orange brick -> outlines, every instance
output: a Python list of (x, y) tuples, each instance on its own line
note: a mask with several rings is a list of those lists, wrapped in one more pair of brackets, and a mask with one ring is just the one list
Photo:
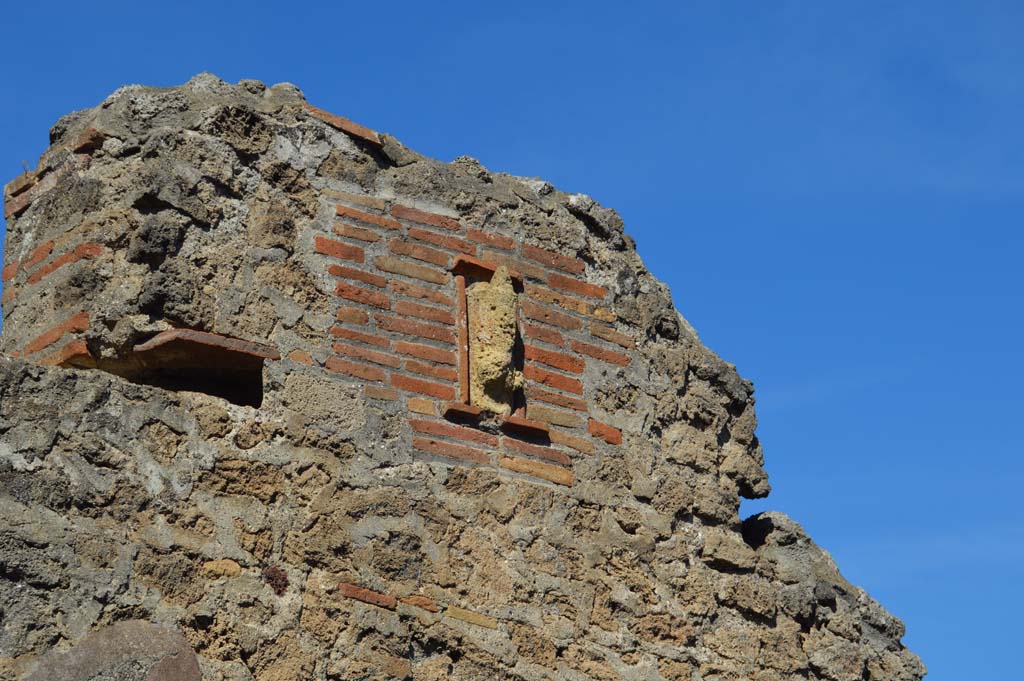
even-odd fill
[(525, 454), (550, 461), (563, 466), (571, 466), (571, 459), (563, 452), (548, 447), (540, 446), (512, 438), (506, 437), (503, 441), (505, 448)]
[(407, 401), (407, 407), (409, 411), (420, 414), (433, 416), (437, 416), (437, 403), (429, 399), (418, 397), (409, 397)]
[(564, 395), (557, 393), (553, 393), (537, 386), (531, 386), (528, 392), (528, 400), (537, 400), (580, 411), (588, 411), (588, 406), (584, 400)]
[(6, 282), (15, 277), (19, 269), (20, 261), (14, 261), (3, 267), (2, 272), (0, 275), (0, 281)]
[(89, 326), (89, 316), (86, 312), (82, 311), (73, 315), (63, 322), (41, 334), (23, 347), (23, 355), (27, 356), (42, 350), (56, 342), (67, 333), (80, 332), (86, 331)]
[(584, 370), (585, 362), (580, 358), (526, 344), (525, 349), (525, 359), (535, 361), (560, 370), (579, 374)]
[(321, 254), (340, 259), (348, 260), (359, 263), (364, 262), (364, 252), (362, 248), (325, 238), (326, 237), (316, 236), (314, 244), (314, 250)]
[(330, 333), (337, 338), (342, 338), (380, 347), (385, 348), (389, 347), (390, 341), (388, 338), (342, 327), (335, 326), (330, 329)]
[(389, 298), (386, 293), (374, 291), (343, 282), (338, 282), (335, 291), (335, 295), (350, 301), (369, 305), (383, 309), (390, 309), (391, 303)]
[(455, 319), (454, 314), (450, 311), (427, 306), (403, 300), (396, 303), (394, 308), (396, 313), (408, 315), (428, 320), (451, 325), (455, 323)]
[(566, 446), (585, 454), (593, 454), (595, 450), (594, 441), (555, 430), (550, 430), (549, 435), (552, 442), (559, 445)]
[(309, 366), (314, 366), (315, 362), (310, 354), (306, 351), (295, 349), (288, 354), (288, 358), (293, 361), (299, 363)]
[(495, 435), (476, 429), (439, 421), (431, 421), (419, 419), (410, 419), (409, 423), (413, 430), (419, 433), (433, 436), (450, 438), (490, 447), (498, 447), (498, 439)]
[(395, 342), (395, 351), (402, 354), (413, 356), (417, 358), (454, 366), (456, 363), (456, 356), (455, 352), (430, 346), (402, 341)]
[(527, 337), (542, 341), (559, 346), (564, 346), (564, 340), (560, 333), (554, 330), (532, 324), (524, 324), (524, 332)]
[(421, 608), (433, 613), (438, 613), (440, 609), (433, 599), (427, 596), (418, 594), (412, 594), (410, 595), (399, 599), (400, 602), (409, 605)]
[(576, 394), (582, 394), (582, 384), (578, 380), (559, 374), (529, 364), (525, 366), (523, 373), (526, 378), (552, 388)]
[(334, 225), (334, 232), (339, 236), (370, 243), (380, 241), (382, 237), (371, 230), (344, 223), (339, 223)]
[(489, 463), (490, 459), (486, 452), (472, 447), (441, 441), (434, 438), (414, 437), (412, 443), (413, 447), (418, 450), (444, 457), (484, 464)]
[(356, 308), (343, 307), (339, 309), (336, 317), (338, 321), (362, 325), (366, 325), (370, 319), (368, 313), (364, 310)]
[(633, 348), (635, 344), (632, 338), (611, 328), (601, 324), (592, 323), (589, 328), (592, 336), (618, 345), (624, 348), (629, 349)]
[(556, 273), (552, 273), (548, 279), (548, 284), (556, 288), (572, 293), (598, 299), (605, 299), (608, 290), (600, 286), (584, 282)]
[(32, 191), (25, 191), (17, 196), (6, 199), (4, 205), (4, 217), (9, 220), (11, 218), (18, 215), (28, 208), (36, 192)]
[(343, 373), (358, 378), (371, 381), (384, 382), (386, 378), (385, 372), (377, 367), (374, 367), (359, 363), (349, 361), (336, 357), (332, 356), (327, 358), (325, 366), (328, 370), (338, 373)]
[(446, 343), (454, 344), (455, 338), (453, 328), (391, 316), (378, 314), (376, 317), (378, 328), (402, 334), (416, 336)]
[(630, 357), (622, 353), (604, 349), (597, 346), (581, 342), (582, 341), (570, 340), (570, 346), (575, 352), (595, 358), (608, 363), (624, 366), (630, 362)]
[(331, 275), (342, 278), (359, 281), (378, 287), (385, 287), (388, 280), (384, 277), (353, 268), (334, 264), (329, 266), (328, 271)]
[(399, 393), (394, 389), (382, 386), (368, 385), (364, 387), (364, 394), (368, 397), (375, 399), (390, 401), (397, 401), (399, 398)]
[(389, 250), (398, 255), (406, 256), (442, 267), (448, 268), (450, 259), (449, 255), (440, 251), (417, 244), (412, 243), (398, 239), (392, 239), (388, 244)]
[(442, 380), (455, 382), (458, 378), (458, 372), (454, 369), (450, 367), (437, 366), (420, 362), (413, 360), (407, 360), (404, 365), (405, 369), (410, 372)]
[(436, 284), (444, 284), (448, 282), (450, 277), (449, 273), (438, 270), (434, 268), (409, 262), (400, 258), (389, 256), (381, 256), (374, 261), (378, 268), (384, 271)]
[(521, 301), (521, 308), (526, 316), (531, 319), (570, 330), (577, 330), (582, 328), (582, 321), (565, 314), (537, 304), (528, 300)]
[(387, 217), (370, 213), (339, 204), (335, 209), (336, 215), (361, 222), (392, 230), (401, 230), (401, 224), (397, 221)]
[(574, 274), (579, 274), (585, 271), (586, 265), (584, 261), (534, 246), (530, 244), (523, 244), (522, 249), (522, 255), (530, 260)]
[(560, 485), (573, 486), (573, 472), (563, 467), (517, 457), (502, 457), (498, 463), (501, 467), (512, 471), (529, 475), (550, 481)]
[(457, 231), (463, 229), (457, 219), (401, 205), (394, 205), (391, 210), (391, 213), (394, 217), (450, 230)]
[(390, 284), (392, 291), (398, 294), (444, 305), (451, 307), (453, 305), (451, 296), (431, 289), (414, 284), (397, 280), (392, 280)]
[(509, 270), (513, 270), (519, 273), (523, 276), (543, 281), (545, 281), (549, 273), (544, 269), (517, 259), (511, 257), (507, 254), (487, 249), (482, 249), (480, 255), (481, 259), (500, 265), (505, 265)]
[(527, 407), (527, 417), (531, 419), (554, 425), (575, 428), (583, 425), (583, 420), (581, 416), (575, 412), (556, 409), (537, 402), (530, 402)]
[(371, 129), (354, 122), (346, 118), (335, 115), (305, 102), (304, 106), (309, 113), (335, 128), (349, 135), (363, 140), (376, 146), (382, 146), (383, 143), (379, 135)]
[(73, 263), (83, 259), (90, 259), (99, 256), (104, 250), (100, 244), (94, 243), (85, 243), (78, 246), (72, 251), (64, 253), (37, 270), (29, 277), (28, 283), (33, 284), (37, 283), (50, 274), (65, 265)]
[(387, 207), (387, 201), (378, 197), (362, 194), (357, 194), (336, 190), (325, 190), (321, 193), (330, 198), (374, 209), (380, 211), (384, 211)]
[(6, 195), (11, 197), (15, 196), (32, 187), (37, 181), (37, 175), (33, 172), (28, 171), (18, 176), (6, 185), (5, 190)]
[(455, 396), (455, 390), (453, 386), (440, 384), (434, 382), (396, 374), (391, 374), (391, 384), (398, 389), (425, 395), (445, 400), (453, 400)]
[(42, 244), (32, 251), (22, 264), (25, 269), (30, 269), (44, 260), (50, 255), (55, 245), (55, 241), (51, 240)]
[(397, 608), (397, 599), (392, 596), (374, 591), (349, 583), (342, 582), (338, 586), (338, 591), (342, 596), (353, 599), (382, 608), (393, 610)]
[(508, 237), (502, 235), (492, 234), (476, 229), (469, 229), (467, 233), (468, 238), (479, 243), (506, 250), (513, 250), (515, 245), (515, 241)]
[(600, 438), (613, 445), (620, 445), (622, 441), (622, 435), (621, 431), (609, 425), (603, 423), (594, 419), (590, 419), (588, 423), (588, 431), (590, 434)]
[(529, 284), (525, 287), (525, 294), (533, 299), (553, 306), (563, 310), (570, 310), (579, 314), (588, 315), (592, 315), (594, 310), (594, 305), (586, 301), (574, 297), (567, 294), (554, 291), (546, 287)]
[(345, 355), (350, 357), (367, 361), (376, 364), (397, 368), (400, 364), (400, 359), (391, 353), (386, 353), (344, 343), (336, 342), (333, 346), (333, 351), (340, 355)]
[(409, 228), (408, 232), (408, 236), (413, 239), (433, 244), (433, 245), (472, 256), (476, 255), (477, 246), (476, 245), (458, 237), (418, 228)]
[(86, 364), (91, 366), (95, 366), (94, 362), (85, 341), (81, 339), (73, 339), (63, 346), (58, 351), (39, 360), (37, 363), (44, 366), (58, 366), (75, 361), (81, 364)]

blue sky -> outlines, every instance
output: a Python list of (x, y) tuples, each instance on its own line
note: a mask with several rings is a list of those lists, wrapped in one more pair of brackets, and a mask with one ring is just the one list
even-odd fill
[(762, 438), (774, 491), (768, 500), (745, 503), (744, 513), (776, 508), (793, 516), (836, 558), (844, 573), (908, 623), (906, 642), (930, 666), (930, 681), (1015, 679), (1024, 549), (1019, 493), (1024, 483), (1021, 259), (1024, 254), (1024, 3), (934, 0), (927, 2), (752, 2), (282, 3), (14, 3), (4, 9), (5, 86), (0, 92), (0, 168), (8, 179), (44, 151), (48, 127), (64, 112), (94, 105), (124, 83), (175, 85), (206, 69), (224, 78), (295, 82), (313, 103), (395, 136), (422, 153), (446, 160), (468, 153), (493, 170), (546, 178), (563, 190), (583, 192), (620, 211), (649, 268), (671, 286), (677, 305), (709, 345), (756, 383)]

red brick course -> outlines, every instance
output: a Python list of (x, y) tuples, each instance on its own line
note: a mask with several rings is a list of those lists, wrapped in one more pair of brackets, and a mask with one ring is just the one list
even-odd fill
[(401, 334), (414, 336), (451, 344), (455, 342), (454, 328), (441, 326), (424, 322), (415, 321), (387, 315), (377, 314), (375, 318), (379, 328)]
[(370, 243), (380, 241), (383, 237), (371, 230), (344, 223), (339, 223), (334, 226), (334, 233), (339, 236)]
[(73, 263), (83, 259), (90, 259), (99, 256), (104, 250), (102, 245), (95, 243), (85, 243), (78, 246), (72, 251), (64, 253), (37, 270), (30, 276), (27, 283), (33, 284), (37, 283), (58, 269), (65, 265)]
[(470, 228), (467, 233), (468, 238), (473, 241), (505, 250), (514, 250), (515, 242), (513, 239), (502, 235), (490, 234), (480, 230)]
[(580, 274), (585, 271), (586, 265), (584, 261), (534, 246), (530, 244), (523, 244), (522, 249), (522, 255), (527, 259), (574, 274)]
[(396, 368), (400, 365), (400, 359), (391, 353), (386, 353), (344, 343), (336, 342), (332, 348), (335, 353), (381, 365)]
[(444, 422), (418, 419), (410, 419), (409, 422), (412, 429), (417, 432), (423, 434), (460, 440), (488, 447), (498, 447), (498, 436), (476, 429)]
[(342, 596), (360, 601), (375, 606), (391, 610), (395, 610), (397, 606), (397, 599), (391, 595), (385, 594), (367, 589), (354, 584), (342, 582), (338, 586), (338, 591)]
[(22, 265), (26, 270), (31, 269), (44, 260), (50, 255), (55, 245), (54, 240), (49, 240), (34, 249), (24, 261)]
[(560, 347), (564, 345), (564, 339), (561, 334), (557, 331), (533, 324), (528, 323), (524, 325), (524, 333), (527, 338), (531, 338), (555, 345)]
[(558, 326), (568, 330), (578, 330), (582, 328), (582, 321), (565, 314), (537, 304), (529, 300), (525, 300), (521, 302), (521, 309), (528, 318), (555, 326)]
[(544, 349), (530, 345), (525, 345), (525, 358), (528, 360), (533, 360), (554, 368), (577, 374), (582, 373), (586, 363), (580, 358), (562, 353)]
[(368, 128), (343, 117), (332, 114), (324, 110), (307, 103), (304, 108), (312, 115), (339, 130), (349, 135), (365, 141), (375, 146), (382, 146), (383, 142), (378, 133)]
[(380, 368), (346, 360), (332, 356), (327, 358), (324, 366), (329, 370), (337, 373), (341, 373), (368, 381), (384, 382), (387, 377), (385, 372)]
[(390, 285), (393, 292), (400, 295), (423, 300), (451, 307), (453, 303), (451, 296), (422, 286), (398, 280), (391, 280)]
[(604, 362), (624, 366), (630, 362), (630, 357), (622, 353), (609, 350), (593, 345), (579, 341), (571, 340), (569, 345), (575, 352), (595, 358)]
[(458, 380), (458, 372), (454, 369), (450, 367), (432, 365), (412, 360), (406, 360), (404, 366), (405, 370), (432, 378), (454, 382)]
[(553, 287), (567, 292), (603, 300), (607, 294), (607, 289), (600, 286), (584, 282), (556, 273), (552, 273), (548, 279), (548, 284)]
[(450, 325), (455, 325), (455, 315), (450, 311), (428, 306), (408, 301), (400, 300), (395, 305), (395, 313), (402, 314)]
[(397, 218), (419, 223), (456, 231), (460, 231), (462, 228), (461, 224), (455, 219), (450, 217), (421, 210), (414, 208), (395, 204), (391, 210), (391, 215)]
[(19, 270), (20, 262), (18, 261), (14, 261), (3, 267), (2, 271), (0, 271), (0, 281), (6, 282), (14, 278)]
[(454, 366), (456, 363), (456, 353), (453, 351), (420, 344), (403, 341), (397, 341), (395, 344), (395, 351), (402, 354), (411, 356), (430, 361)]
[(441, 384), (430, 381), (419, 379), (398, 374), (391, 374), (391, 384), (398, 389), (434, 397), (445, 400), (454, 400), (456, 392), (454, 386)]
[(362, 248), (330, 239), (320, 236), (316, 236), (314, 243), (314, 249), (316, 252), (330, 257), (352, 261), (358, 263), (364, 263), (364, 252)]
[(27, 344), (23, 349), (23, 356), (34, 354), (48, 347), (62, 338), (65, 334), (86, 331), (89, 327), (89, 316), (87, 312), (80, 311), (67, 319), (63, 322), (41, 334)]
[(603, 423), (591, 418), (588, 422), (588, 432), (593, 435), (602, 439), (606, 442), (613, 445), (620, 445), (622, 442), (622, 435), (621, 431), (609, 425)]
[(450, 273), (440, 271), (435, 268), (409, 262), (393, 256), (377, 257), (374, 263), (381, 270), (435, 284), (446, 284), (450, 278)]
[(390, 343), (388, 338), (373, 334), (337, 326), (333, 326), (330, 330), (332, 336), (384, 348), (389, 347)]
[(349, 267), (338, 265), (331, 265), (328, 269), (329, 273), (334, 276), (346, 279), (358, 281), (382, 288), (386, 286), (388, 281), (385, 277)]
[(475, 448), (437, 440), (436, 438), (414, 437), (411, 444), (415, 449), (447, 458), (453, 458), (476, 463), (485, 464), (490, 463), (490, 458), (486, 452)]
[(386, 293), (367, 289), (350, 284), (346, 282), (339, 282), (336, 284), (335, 295), (351, 301), (368, 305), (387, 310), (391, 309), (391, 302)]
[(338, 204), (335, 208), (335, 212), (337, 216), (354, 220), (386, 229), (393, 230), (401, 230), (401, 224), (397, 221), (388, 217), (370, 213), (346, 206)]
[(418, 228), (409, 228), (408, 232), (408, 236), (413, 239), (433, 244), (433, 245), (472, 256), (476, 255), (477, 247), (476, 245), (458, 237)]
[(440, 251), (424, 246), (399, 239), (393, 239), (388, 242), (388, 249), (397, 255), (407, 256), (420, 261), (427, 262), (442, 267), (447, 268), (450, 260), (450, 256)]
[(528, 379), (549, 387), (576, 394), (582, 394), (583, 391), (581, 381), (528, 364), (524, 368), (524, 376)]
[(504, 446), (508, 449), (556, 463), (563, 466), (571, 467), (571, 459), (563, 452), (547, 447), (540, 446), (522, 441), (512, 438), (506, 437), (503, 442)]
[(365, 325), (369, 322), (369, 315), (367, 311), (358, 308), (342, 307), (337, 311), (336, 319), (341, 322), (345, 322), (354, 324)]

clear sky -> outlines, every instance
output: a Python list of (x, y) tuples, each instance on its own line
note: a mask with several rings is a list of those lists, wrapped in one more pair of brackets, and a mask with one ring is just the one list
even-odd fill
[(1024, 603), (1024, 530), (1018, 494), (1024, 485), (1021, 259), (1024, 242), (1024, 3), (948, 0), (889, 2), (407, 2), (136, 2), (9, 2), (0, 13), (4, 37), (4, 85), (0, 92), (0, 168), (5, 182), (44, 151), (49, 127), (64, 112), (95, 105), (122, 83), (175, 85), (206, 69), (231, 82), (244, 78), (294, 82), (317, 105), (394, 135), (422, 153), (446, 160), (468, 153), (496, 171), (543, 177), (562, 189), (585, 193), (620, 211), (650, 270), (670, 285), (678, 306), (709, 345), (755, 383), (765, 452), (774, 492), (767, 500), (744, 504), (744, 513), (777, 508), (796, 518), (836, 559), (845, 574), (908, 623), (906, 642), (930, 667), (929, 681), (1020, 679), (1019, 614)]

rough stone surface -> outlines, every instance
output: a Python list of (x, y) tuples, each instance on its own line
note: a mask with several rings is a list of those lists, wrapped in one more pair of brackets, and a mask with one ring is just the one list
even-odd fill
[(470, 370), (469, 374), (470, 400), (472, 404), (497, 414), (507, 414), (512, 410), (515, 391), (522, 387), (522, 376), (515, 365), (513, 353), (516, 341), (518, 309), (517, 296), (506, 266), (498, 267), (489, 283), (481, 280), (467, 289)]
[[(706, 347), (672, 305), (668, 289), (646, 271), (616, 212), (540, 181), (493, 173), (468, 156), (446, 163), (425, 158), (388, 136), (308, 107), (296, 87), (244, 81), (232, 86), (206, 73), (177, 88), (124, 87), (95, 107), (60, 118), (35, 172), (8, 188), (0, 378), (0, 679), (193, 679), (192, 653), (203, 679), (277, 681), (300, 679), (746, 680), (915, 681), (925, 674), (920, 660), (902, 646), (903, 624), (842, 575), (797, 523), (775, 512), (740, 520), (740, 499), (768, 495), (751, 384)], [(524, 382), (528, 418), (543, 419), (551, 437), (514, 438), (496, 425), (449, 421), (443, 417), (458, 377), (451, 264), (461, 253), (516, 270), (526, 283), (516, 326), (527, 342)], [(253, 407), (208, 394), (225, 369), (251, 379), (251, 362), (148, 386), (103, 371), (104, 361), (129, 361), (136, 346), (173, 327), (275, 347), (281, 359), (260, 359)]]

